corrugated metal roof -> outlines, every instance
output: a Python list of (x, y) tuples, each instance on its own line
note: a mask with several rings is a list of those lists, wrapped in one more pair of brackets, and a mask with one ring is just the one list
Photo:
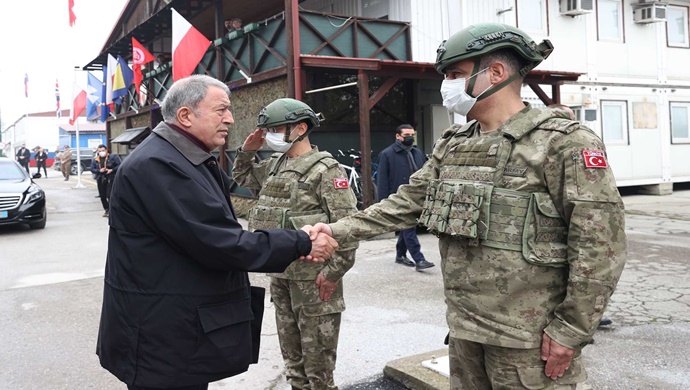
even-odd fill
[(135, 141), (139, 138), (145, 138), (148, 134), (149, 127), (140, 127), (128, 129), (124, 132), (112, 140), (111, 139), (111, 143), (129, 144)]

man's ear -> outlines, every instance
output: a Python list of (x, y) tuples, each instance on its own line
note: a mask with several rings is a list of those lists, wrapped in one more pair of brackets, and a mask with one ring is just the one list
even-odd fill
[(490, 78), (490, 82), (495, 85), (503, 81), (509, 77), (506, 66), (501, 62), (495, 62), (490, 65), (488, 71)]
[(304, 122), (300, 122), (302, 123), (299, 123), (295, 130), (296, 130), (298, 135), (301, 136), (305, 134), (308, 129), (308, 125)]
[(193, 115), (193, 111), (190, 108), (182, 106), (184, 107), (179, 108), (177, 112), (176, 118), (178, 123), (185, 127), (191, 127), (191, 121), (190, 116)]

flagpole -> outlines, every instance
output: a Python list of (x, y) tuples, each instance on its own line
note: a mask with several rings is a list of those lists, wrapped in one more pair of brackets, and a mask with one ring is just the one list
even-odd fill
[[(76, 186), (73, 188), (85, 188), (81, 181), (81, 171), (80, 144), (80, 140), (79, 123), (78, 119), (79, 115), (76, 115), (74, 119), (75, 126), (76, 132), (76, 138), (77, 160), (77, 178), (78, 178)], [(74, 70), (74, 78), (73, 89), (76, 88), (76, 77), (79, 67), (75, 65)], [(73, 112), (75, 109), (73, 106)], [(74, 107), (74, 100), (73, 105)], [(74, 90), (73, 93), (74, 96)]]

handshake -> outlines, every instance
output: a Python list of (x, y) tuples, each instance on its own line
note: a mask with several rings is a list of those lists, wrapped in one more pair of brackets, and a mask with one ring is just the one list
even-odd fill
[(318, 223), (315, 225), (305, 225), (300, 229), (304, 231), (309, 235), (312, 242), (312, 248), (309, 255), (301, 257), (300, 259), (312, 262), (323, 262), (331, 257), (332, 255), (337, 249), (339, 245), (332, 237), (332, 229), (326, 224), (322, 223)]

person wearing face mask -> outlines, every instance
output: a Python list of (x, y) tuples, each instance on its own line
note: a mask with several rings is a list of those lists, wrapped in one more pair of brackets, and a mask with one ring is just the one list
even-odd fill
[[(396, 127), (395, 142), (379, 154), (379, 164), (377, 176), (377, 190), (379, 202), (394, 194), (401, 185), (408, 184), (410, 176), (424, 165), (426, 158), (424, 154), (414, 146), (415, 130), (410, 124), (404, 124)], [(418, 271), (433, 267), (434, 263), (427, 261), (421, 251), (421, 247), (416, 232), (416, 227), (400, 230), (397, 242), (395, 263), (414, 268)], [(413, 260), (410, 260), (406, 255), (408, 251)]]
[(538, 44), (517, 27), (494, 23), (479, 23), (455, 33), (437, 49), (436, 69), (445, 76), (441, 89), (444, 105), (453, 112), (472, 119), (464, 125), (453, 125), (436, 141), (431, 159), (391, 196), (359, 213), (330, 225), (320, 224), (310, 228), (310, 234), (329, 233), (340, 245), (421, 223), (439, 237), (447, 312), (451, 389), (573, 389), (587, 378), (580, 351), (591, 340), (624, 268), (626, 247), (624, 208), (602, 141), (591, 129), (564, 116), (562, 110), (534, 108), (521, 100), (520, 92), (524, 77), (550, 54), (554, 47), (546, 40)]
[(101, 144), (97, 149), (96, 156), (92, 161), (90, 169), (95, 176), (97, 183), (98, 193), (101, 200), (104, 211), (103, 217), (109, 217), (109, 200), (113, 182), (117, 170), (121, 163), (119, 156), (110, 154), (107, 147)]
[[(306, 104), (295, 99), (283, 98), (274, 101), (261, 110), (257, 123), (257, 129), (247, 137), (237, 154), (233, 169), (233, 179), (241, 186), (259, 190), (258, 204), (249, 212), (249, 229), (283, 228), (296, 229), (321, 222), (334, 222), (356, 212), (356, 198), (349, 186), (345, 171), (329, 152), (320, 152), (316, 146), (310, 144), (308, 134), (320, 124), (320, 117)], [(275, 306), (277, 328), (288, 381), (293, 389), (337, 389), (333, 376), (336, 360), (341, 314), (345, 309), (342, 279), (344, 275), (354, 264), (357, 242), (341, 247), (323, 264), (294, 263), (281, 274), (271, 274), (270, 292)], [(271, 157), (255, 163), (256, 151), (265, 144), (276, 152)]]

